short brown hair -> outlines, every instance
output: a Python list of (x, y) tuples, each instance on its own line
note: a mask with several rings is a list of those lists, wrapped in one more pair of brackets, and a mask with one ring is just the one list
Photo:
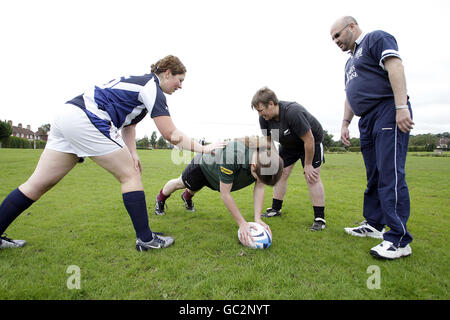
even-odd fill
[(159, 60), (154, 64), (151, 65), (151, 72), (157, 74), (163, 73), (169, 69), (170, 70), (172, 75), (183, 74), (187, 73), (186, 72), (186, 68), (177, 56), (169, 55)]
[(273, 186), (280, 180), (284, 166), (284, 162), (275, 151), (267, 150), (255, 151), (258, 152), (255, 167), (255, 172), (258, 177), (264, 184), (268, 185)]
[(272, 90), (267, 87), (263, 87), (257, 91), (253, 97), (251, 105), (252, 109), (256, 108), (261, 102), (266, 108), (271, 100), (275, 105), (278, 105), (279, 101), (276, 95)]

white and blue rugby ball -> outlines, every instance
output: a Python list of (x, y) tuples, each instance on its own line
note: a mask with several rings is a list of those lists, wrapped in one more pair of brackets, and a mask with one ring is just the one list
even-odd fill
[[(248, 239), (250, 244), (248, 247), (255, 249), (265, 249), (269, 248), (272, 242), (272, 236), (270, 232), (265, 228), (261, 225), (255, 222), (249, 222), (250, 228), (251, 233), (254, 240)], [(240, 240), (241, 236), (240, 238), (241, 231), (239, 227), (238, 234), (238, 239)], [(244, 245), (242, 242), (241, 243)]]

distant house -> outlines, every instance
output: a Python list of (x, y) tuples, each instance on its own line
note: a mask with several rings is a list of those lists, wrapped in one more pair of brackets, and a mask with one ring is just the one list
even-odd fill
[(10, 125), (12, 129), (12, 136), (23, 138), (27, 139), (31, 141), (38, 140), (47, 141), (48, 135), (44, 133), (39, 130), (35, 132), (31, 130), (31, 126), (29, 124), (25, 129), (22, 125), (22, 123), (20, 123), (16, 126), (15, 127), (10, 119), (8, 122)]
[(443, 151), (448, 151), (448, 147), (449, 139), (447, 138), (440, 138), (439, 140), (439, 144), (437, 145), (435, 150), (434, 151), (436, 154), (441, 155), (443, 154)]
[(447, 138), (440, 138), (439, 142), (439, 146), (443, 149), (448, 149), (449, 139)]

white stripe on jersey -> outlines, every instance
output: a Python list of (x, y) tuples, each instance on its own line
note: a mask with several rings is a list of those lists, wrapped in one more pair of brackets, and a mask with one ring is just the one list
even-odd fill
[[(132, 112), (127, 115), (120, 129), (130, 124), (142, 111), (145, 107), (146, 103), (140, 98), (142, 94), (147, 95), (153, 94), (154, 98), (149, 105), (152, 109), (156, 98), (156, 93), (157, 91), (155, 82), (153, 78), (152, 80), (147, 82), (146, 86), (141, 86), (141, 85), (123, 82), (119, 82), (113, 85), (110, 89), (113, 90), (123, 90), (135, 92), (140, 92), (139, 96), (139, 100), (144, 103), (144, 104), (135, 107)], [(98, 104), (94, 101), (95, 91), (95, 86), (84, 93), (83, 98), (85, 103), (86, 109), (102, 119), (107, 119), (105, 120), (112, 121), (108, 113), (98, 108)], [(151, 112), (151, 109), (148, 111)]]
[(389, 50), (384, 50), (381, 55), (381, 58), (379, 62), (380, 67), (384, 70), (385, 70), (384, 63), (383, 61), (388, 57), (393, 56), (397, 57), (401, 59), (400, 55), (398, 51), (393, 49), (387, 49)]
[(155, 78), (152, 78), (151, 80), (147, 82), (140, 92), (139, 95), (138, 99), (145, 105), (147, 109), (149, 114), (151, 115), (156, 99), (157, 95), (157, 85), (155, 81)]
[[(168, 112), (165, 97), (159, 86), (156, 76), (152, 76), (150, 80), (146, 80), (152, 75), (145, 75), (143, 76), (134, 78), (127, 82), (127, 78), (122, 78), (110, 81), (106, 84), (99, 86), (91, 86), (82, 96), (85, 109), (97, 117), (111, 122), (113, 126), (117, 125), (119, 129), (132, 123), (146, 109), (150, 115), (157, 110), (157, 114), (165, 114), (164, 107)], [(111, 115), (105, 110), (100, 109), (98, 103), (102, 103), (96, 97), (97, 89), (101, 92), (98, 97), (102, 102), (104, 98), (107, 105), (108, 111), (113, 112)], [(113, 92), (117, 90), (117, 95)], [(107, 100), (111, 98), (111, 101)]]
[(111, 119), (108, 113), (98, 108), (98, 104), (96, 103), (94, 98), (95, 96), (95, 86), (90, 88), (83, 94), (83, 98), (86, 109), (97, 116), (101, 119), (105, 119), (109, 121), (111, 121)]
[(132, 111), (132, 112), (127, 115), (123, 123), (122, 127), (129, 125), (132, 121), (133, 120), (145, 109), (145, 106), (143, 105), (138, 105), (140, 106), (136, 106)]
[(394, 54), (399, 55), (399, 52), (397, 50), (391, 49), (387, 49), (389, 50), (384, 50), (381, 55), (383, 57), (387, 55), (385, 54), (390, 54), (388, 55)]
[(110, 88), (110, 89), (114, 90), (115, 89), (123, 90), (135, 92), (139, 92), (142, 90), (143, 86), (136, 84), (124, 82), (120, 82), (118, 83)]

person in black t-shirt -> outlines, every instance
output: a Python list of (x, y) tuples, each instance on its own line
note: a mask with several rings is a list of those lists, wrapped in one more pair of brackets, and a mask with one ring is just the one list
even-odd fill
[(314, 222), (310, 229), (316, 231), (324, 229), (326, 224), (325, 217), (325, 191), (320, 176), (320, 167), (325, 161), (323, 154), (323, 130), (320, 122), (302, 106), (295, 102), (279, 101), (274, 92), (265, 86), (256, 92), (250, 106), (258, 112), (260, 125), (262, 132), (267, 138), (269, 144), (275, 141), (280, 142), (279, 153), (284, 162), (284, 167), (281, 179), (274, 187), (272, 207), (267, 209), (266, 213), (262, 214), (263, 217), (281, 216), (281, 208), (287, 189), (287, 181), (296, 162), (300, 159), (304, 170), (305, 179), (308, 186), (315, 217)]

